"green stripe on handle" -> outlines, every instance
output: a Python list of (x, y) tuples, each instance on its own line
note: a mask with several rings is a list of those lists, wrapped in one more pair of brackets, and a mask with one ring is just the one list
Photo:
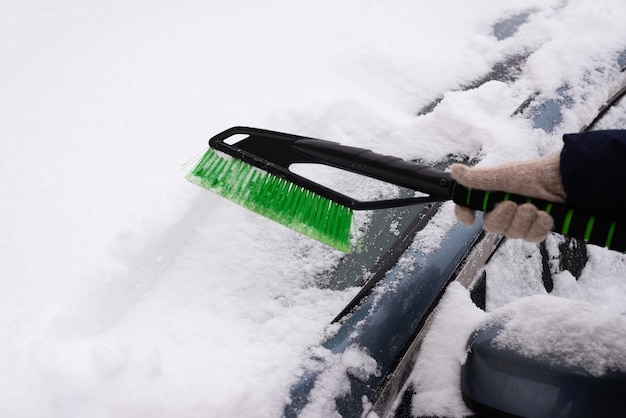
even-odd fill
[(451, 198), (457, 204), (485, 212), (492, 210), (499, 203), (506, 200), (514, 201), (519, 204), (528, 203), (534, 204), (538, 209), (543, 210), (550, 214), (554, 220), (554, 232), (584, 241), (588, 243), (604, 247), (621, 252), (626, 252), (626, 225), (606, 217), (595, 215), (570, 207), (566, 205), (509, 193), (469, 189), (454, 181), (451, 191)]

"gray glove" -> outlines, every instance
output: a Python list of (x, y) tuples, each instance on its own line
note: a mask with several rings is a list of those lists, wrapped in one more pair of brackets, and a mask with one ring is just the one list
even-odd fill
[[(459, 164), (453, 164), (451, 168), (453, 179), (464, 186), (470, 188), (492, 191), (500, 191), (512, 193), (559, 203), (565, 203), (567, 197), (563, 187), (560, 172), (560, 151), (537, 159), (519, 163), (513, 163), (491, 168), (472, 168)], [(551, 216), (544, 211), (540, 211), (533, 205), (529, 203), (519, 205), (511, 201), (506, 201), (499, 204), (491, 211), (485, 214), (483, 219), (485, 230), (496, 233), (501, 233), (510, 238), (520, 238), (532, 242), (542, 242), (553, 227), (554, 222)], [(454, 210), (459, 221), (467, 225), (473, 225), (475, 218), (475, 211), (466, 207), (457, 205)]]

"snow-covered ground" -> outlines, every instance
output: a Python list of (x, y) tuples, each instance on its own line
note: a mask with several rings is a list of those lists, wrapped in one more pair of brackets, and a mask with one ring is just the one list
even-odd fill
[[(403, 157), (435, 161), (450, 153), (482, 155), (484, 165), (531, 157), (560, 146), (560, 133), (581, 128), (580, 109), (573, 109), (556, 133), (530, 131), (526, 122), (508, 117), (533, 90), (554, 91), (567, 79), (581, 79), (581, 71), (615, 59), (615, 52), (624, 48), (626, 7), (622, 0), (410, 1), (355, 1), (152, 1), (4, 0), (0, 5), (0, 133), (2, 141), (0, 195), (0, 415), (27, 417), (268, 417), (279, 416), (309, 352), (333, 328), (327, 325), (357, 290), (332, 291), (315, 285), (338, 262), (339, 254), (250, 213), (183, 180), (193, 156), (203, 151), (210, 136), (232, 125), (248, 125), (329, 139)], [(577, 283), (564, 272), (554, 286), (557, 295), (589, 301), (620, 314), (626, 290), (626, 261), (615, 254), (593, 248), (590, 265)], [(495, 289), (494, 309), (519, 297), (541, 292), (534, 277), (521, 281), (520, 273), (536, 276), (534, 260), (525, 268), (513, 262), (526, 244), (512, 243), (504, 247), (489, 275), (505, 277)], [(418, 118), (416, 112), (439, 97), (485, 75), (499, 58), (535, 49), (518, 84), (488, 83), (472, 91), (448, 93), (434, 112)], [(498, 40), (492, 29), (495, 21), (522, 12), (533, 16), (512, 38)], [(448, 379), (440, 380), (444, 393), (456, 397)], [(587, 103), (591, 110), (600, 105), (600, 93)], [(432, 396), (429, 406), (442, 406), (441, 396)], [(448, 299), (464, 297), (458, 288)], [(463, 413), (461, 407), (444, 413)]]

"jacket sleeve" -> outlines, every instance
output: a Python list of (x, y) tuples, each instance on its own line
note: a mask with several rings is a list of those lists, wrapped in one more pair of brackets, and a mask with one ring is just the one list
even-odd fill
[(563, 136), (564, 144), (561, 154), (560, 168), (564, 189), (567, 195), (567, 202), (573, 207), (587, 211), (594, 214), (609, 216), (615, 220), (626, 221), (626, 130), (607, 130), (603, 131), (590, 131), (577, 134), (567, 134)]

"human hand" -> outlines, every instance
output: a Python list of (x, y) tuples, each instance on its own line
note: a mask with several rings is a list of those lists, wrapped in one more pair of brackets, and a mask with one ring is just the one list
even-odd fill
[[(490, 168), (471, 168), (461, 164), (453, 164), (451, 168), (453, 179), (465, 187), (484, 190), (508, 192), (559, 203), (564, 203), (567, 197), (562, 184), (560, 172), (560, 151), (534, 160), (517, 163), (512, 163)], [(520, 205), (511, 201), (504, 201), (499, 204), (491, 211), (485, 214), (483, 219), (485, 230), (496, 233), (501, 233), (510, 238), (520, 238), (532, 242), (541, 242), (553, 228), (554, 220), (549, 214), (536, 208), (533, 204), (525, 203)], [(456, 205), (455, 213), (459, 221), (467, 225), (472, 225), (475, 220), (475, 211), (464, 206)]]

